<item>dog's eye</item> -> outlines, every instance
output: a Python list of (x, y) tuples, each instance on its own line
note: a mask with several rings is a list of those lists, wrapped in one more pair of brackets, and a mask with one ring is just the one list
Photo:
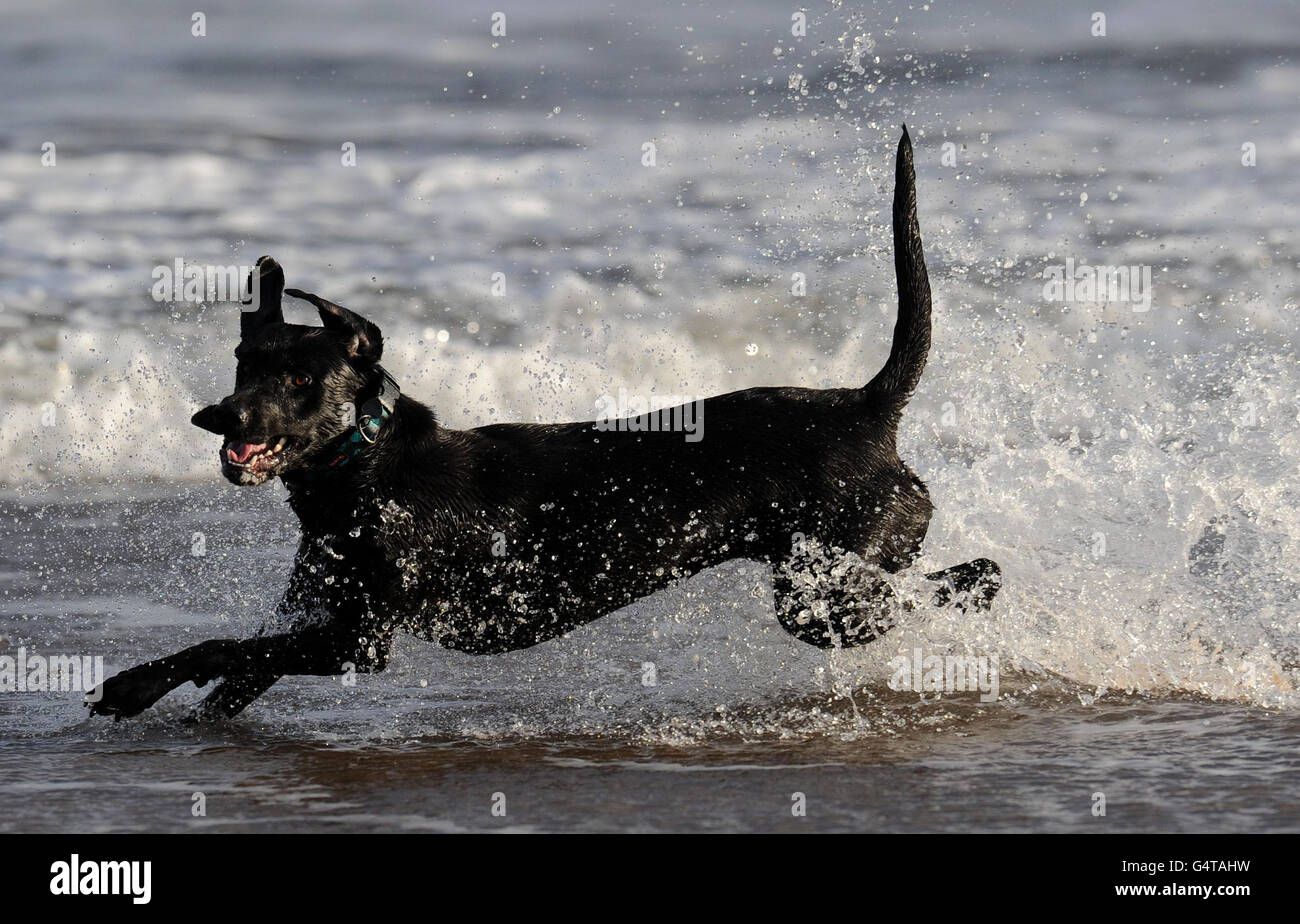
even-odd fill
[(292, 381), (295, 386), (302, 387), (311, 384), (312, 380), (310, 375), (304, 373), (300, 373), (293, 376)]

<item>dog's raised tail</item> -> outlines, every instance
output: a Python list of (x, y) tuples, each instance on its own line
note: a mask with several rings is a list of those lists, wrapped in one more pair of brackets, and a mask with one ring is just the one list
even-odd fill
[(915, 390), (926, 362), (931, 340), (931, 294), (924, 258), (917, 214), (916, 187), (912, 145), (905, 124), (897, 150), (895, 186), (893, 204), (893, 236), (899, 307), (890, 354), (885, 364), (864, 389), (867, 394), (884, 402), (896, 412), (901, 410)]

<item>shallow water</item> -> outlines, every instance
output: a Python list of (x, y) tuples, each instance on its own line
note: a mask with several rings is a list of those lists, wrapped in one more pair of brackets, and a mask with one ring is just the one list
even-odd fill
[[(8, 773), (0, 789), (9, 808), (0, 830), (54, 832), (365, 831), (907, 832), (1294, 832), (1300, 800), (1292, 751), (1300, 723), (1290, 718), (1211, 704), (1120, 702), (1098, 708), (1075, 705), (1011, 708), (944, 727), (893, 737), (805, 742), (723, 739), (680, 745), (559, 737), (501, 738), (487, 741), (431, 736), (363, 746), (354, 741), (304, 740), (300, 731), (241, 722), (239, 727), (189, 732), (158, 724), (129, 736), (74, 729), (60, 737), (58, 757), (50, 753), (51, 740), (15, 742), (7, 751), (10, 766), (21, 760), (25, 773)], [(1105, 817), (1092, 815), (1096, 792), (1106, 794)], [(806, 815), (792, 815), (797, 793), (805, 797)], [(202, 793), (204, 815), (194, 816), (195, 793)]]
[[(1287, 831), (1300, 826), (1300, 760), (1293, 749), (1300, 723), (1295, 711), (1219, 702), (1183, 694), (1102, 693), (1029, 665), (1003, 666), (999, 701), (982, 704), (978, 692), (925, 696), (889, 690), (886, 658), (910, 649), (907, 641), (827, 656), (788, 637), (775, 623), (759, 566), (740, 564), (708, 572), (682, 587), (531, 650), (482, 659), (404, 638), (388, 671), (345, 687), (340, 678), (287, 678), (237, 720), (199, 728), (182, 722), (199, 693), (189, 685), (137, 720), (88, 720), (75, 692), (32, 692), (1, 695), (0, 831), (794, 831)], [(108, 673), (212, 635), (247, 632), (274, 597), (291, 553), (290, 521), (265, 492), (194, 486), (153, 490), (145, 501), (91, 500), (33, 508), (11, 502), (0, 505), (0, 516), (17, 527), (26, 556), (0, 561), (0, 653), (104, 653)], [(1105, 794), (1106, 816), (1093, 816), (1094, 793)], [(192, 555), (196, 532), (206, 537), (205, 555)], [(644, 685), (646, 662), (655, 664), (655, 685)], [(807, 814), (791, 814), (800, 793)], [(200, 792), (204, 815), (192, 814)]]
[[(234, 308), (150, 299), (155, 265), (244, 263), (273, 252), (295, 283), (369, 314), (385, 329), (387, 366), (451, 426), (590, 417), (604, 394), (708, 395), (753, 385), (865, 382), (884, 359), (894, 316), (887, 208), (898, 122), (907, 120), (916, 140), (921, 219), (936, 301), (931, 361), (899, 434), (901, 453), (928, 483), (938, 509), (920, 563), (927, 570), (986, 555), (1002, 563), (1008, 582), (990, 616), (916, 615), (869, 648), (831, 655), (794, 642), (776, 625), (763, 569), (736, 562), (534, 650), (481, 660), (404, 639), (390, 671), (349, 688), (328, 679), (286, 679), (236, 722), (201, 730), (180, 724), (192, 687), (131, 723), (86, 722), (73, 693), (0, 694), (0, 826), (10, 830), (474, 829), (1297, 830), (1295, 750), (1300, 693), (1297, 313), (1300, 265), (1294, 229), (1300, 35), (1289, 3), (1253, 3), (1249, 17), (1213, 4), (1126, 3), (1112, 10), (1106, 40), (1088, 35), (1089, 9), (1024, 2), (936, 8), (828, 4), (809, 10), (809, 37), (791, 39), (788, 4), (653, 6), (552, 3), (520, 9), (494, 47), (483, 16), (394, 1), (368, 12), (287, 3), (268, 13), (209, 10), (209, 36), (193, 39), (185, 16), (149, 2), (126, 9), (10, 3), (0, 35), (0, 287), (0, 635), (13, 649), (102, 656), (110, 672), (204, 638), (252, 631), (284, 586), (294, 535), (279, 486), (241, 492), (217, 480), (212, 440), (186, 423), (194, 408), (229, 391)], [(999, 658), (1000, 700), (892, 692), (890, 658), (916, 651)], [(1152, 306), (1046, 301), (1042, 270), (1063, 261), (1151, 267)], [(208, 793), (207, 817), (190, 815), (192, 791)], [(795, 791), (808, 794), (807, 818), (790, 816)], [(57, 165), (41, 166), (42, 142), (57, 144)], [(495, 791), (507, 796), (506, 818), (488, 812)], [(356, 167), (339, 163), (345, 141), (357, 144)], [(646, 141), (658, 146), (655, 168), (640, 165)], [(1107, 793), (1107, 816), (1091, 816), (1096, 791)], [(491, 273), (505, 273), (506, 296), (491, 294)]]

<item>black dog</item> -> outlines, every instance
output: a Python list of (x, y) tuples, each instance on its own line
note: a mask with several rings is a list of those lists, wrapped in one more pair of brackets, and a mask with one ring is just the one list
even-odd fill
[[(889, 360), (865, 387), (837, 389), (755, 388), (701, 401), (708, 434), (696, 441), (656, 430), (643, 418), (612, 427), (590, 423), (493, 425), (460, 432), (439, 426), (432, 411), (404, 394), (379, 364), (383, 338), (374, 323), (312, 294), (287, 290), (318, 308), (323, 328), (284, 324), (280, 302), (284, 279), (280, 265), (264, 256), (255, 270), (259, 309), (243, 312), (234, 394), (194, 415), (193, 424), (226, 437), (221, 454), (224, 476), (242, 486), (282, 478), (303, 532), (294, 570), (279, 610), (281, 629), (244, 640), (210, 640), (108, 679), (91, 712), (131, 717), (186, 681), (220, 681), (197, 709), (198, 716), (233, 716), (286, 674), (330, 675), (384, 669), (394, 632), (404, 631), (459, 651), (482, 655), (521, 649), (554, 638), (708, 567), (739, 557), (773, 565), (778, 619), (799, 640), (824, 648), (862, 645), (888, 629), (897, 606), (882, 573), (904, 569), (917, 555), (933, 510), (923, 483), (898, 459), (896, 425), (924, 367), (930, 343), (930, 294), (919, 231), (911, 144), (905, 129), (898, 148), (893, 218), (899, 313)], [(998, 566), (983, 558), (927, 577), (938, 582), (931, 602), (986, 609), (1001, 583)]]

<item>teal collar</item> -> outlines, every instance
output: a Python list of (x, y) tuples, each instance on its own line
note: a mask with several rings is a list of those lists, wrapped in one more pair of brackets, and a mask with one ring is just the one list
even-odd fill
[(338, 468), (345, 466), (367, 446), (375, 442), (381, 430), (391, 419), (401, 390), (393, 377), (380, 366), (376, 365), (376, 370), (382, 375), (378, 393), (363, 404), (354, 429), (344, 434), (336, 445), (334, 457), (327, 463), (327, 467)]

